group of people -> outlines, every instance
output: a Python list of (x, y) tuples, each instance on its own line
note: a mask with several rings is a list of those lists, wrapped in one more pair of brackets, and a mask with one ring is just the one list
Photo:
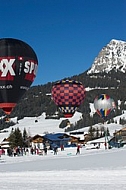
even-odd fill
[[(41, 155), (47, 155), (48, 150), (46, 146), (44, 146), (43, 149), (39, 149), (35, 147), (33, 148), (34, 147), (28, 148), (22, 148), (18, 147), (11, 149), (12, 148), (8, 148), (7, 153), (9, 156), (18, 156), (29, 155), (29, 152), (32, 156), (33, 154), (36, 155), (34, 154)], [(58, 151), (58, 146), (55, 146), (53, 147), (54, 155), (56, 155)]]
[(7, 150), (7, 155), (10, 156), (15, 156), (13, 157), (18, 156), (23, 156), (24, 154), (27, 155), (29, 154), (29, 149), (27, 148), (14, 147), (14, 148), (9, 147)]
[[(10, 156), (15, 156), (13, 157), (18, 156), (29, 155), (29, 152), (32, 156), (34, 154), (43, 155), (47, 155), (47, 152), (48, 150), (46, 146), (42, 147), (44, 148), (40, 150), (40, 149), (35, 147), (33, 148), (34, 147), (26, 148), (22, 148), (18, 146), (18, 147), (13, 148), (9, 147), (7, 150), (7, 155)], [(56, 144), (52, 149), (54, 153), (54, 155), (57, 155), (58, 151), (58, 147)], [(80, 149), (81, 147), (78, 143), (76, 151), (76, 155), (79, 154), (80, 154)], [(63, 150), (64, 152), (64, 145), (62, 145), (60, 147), (62, 152)], [(0, 153), (0, 157), (3, 153), (2, 151)], [(4, 149), (0, 149), (1, 150), (2, 150)], [(4, 152), (5, 155), (5, 150)]]

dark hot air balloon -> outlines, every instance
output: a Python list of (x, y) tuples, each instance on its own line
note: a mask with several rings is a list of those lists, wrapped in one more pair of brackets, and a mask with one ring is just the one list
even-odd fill
[(3, 38), (5, 39), (0, 39), (0, 106), (6, 114), (10, 114), (13, 109), (22, 96), (29, 88), (32, 83), (33, 82), (36, 75), (38, 64), (38, 60), (36, 54), (32, 48), (26, 43), (20, 40), (16, 39), (8, 38)]
[(81, 82), (76, 81), (72, 80), (62, 80), (55, 83), (55, 84), (52, 88), (52, 98), (55, 103), (59, 108), (62, 113), (63, 113), (65, 117), (72, 117), (75, 112), (80, 105), (84, 100), (85, 96), (85, 92), (86, 92), (84, 87)]
[(105, 94), (100, 94), (102, 95), (97, 96), (94, 101), (94, 108), (95, 108), (97, 113), (104, 119), (106, 118), (115, 107), (115, 104), (113, 99), (112, 98), (111, 99), (109, 95)]

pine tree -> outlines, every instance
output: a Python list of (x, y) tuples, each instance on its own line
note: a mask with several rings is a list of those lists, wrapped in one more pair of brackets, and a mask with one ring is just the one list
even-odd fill
[(23, 147), (23, 139), (22, 134), (19, 128), (16, 128), (15, 131), (15, 145), (18, 146)]
[(91, 126), (88, 131), (89, 134), (91, 138), (91, 140), (93, 140), (95, 136), (95, 128), (94, 128)]
[(99, 133), (99, 128), (97, 126), (96, 133), (96, 139), (99, 138), (100, 134)]
[(107, 126), (106, 135), (109, 136), (110, 136), (110, 133), (108, 128)]
[(15, 130), (12, 129), (12, 130), (9, 136), (9, 140), (11, 148), (18, 147), (18, 146), (23, 147), (23, 139), (21, 131), (20, 132), (19, 128), (15, 128)]
[(23, 147), (28, 147), (28, 134), (25, 128), (24, 127), (23, 134)]
[(15, 134), (13, 129), (13, 127), (9, 136), (9, 139), (10, 147), (13, 148), (15, 147)]

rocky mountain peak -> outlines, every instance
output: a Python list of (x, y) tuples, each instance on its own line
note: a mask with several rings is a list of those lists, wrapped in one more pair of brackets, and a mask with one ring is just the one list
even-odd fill
[(126, 42), (124, 41), (112, 39), (106, 46), (104, 46), (95, 59), (90, 70), (88, 70), (87, 74), (96, 73), (105, 72), (107, 73), (112, 70), (118, 71), (118, 70), (124, 73), (126, 72)]

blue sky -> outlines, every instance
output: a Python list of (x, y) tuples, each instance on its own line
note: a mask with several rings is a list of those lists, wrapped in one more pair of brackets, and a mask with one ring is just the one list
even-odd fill
[(19, 39), (24, 41), (30, 45), (35, 51), (37, 55), (39, 62), (38, 73), (33, 85), (38, 85), (45, 84), (49, 82), (54, 82), (58, 80), (80, 74), (90, 68), (95, 58), (98, 54), (102, 47), (106, 45), (112, 39), (114, 39), (126, 41), (126, 0), (5, 0), (0, 0), (0, 38), (10, 37)]

